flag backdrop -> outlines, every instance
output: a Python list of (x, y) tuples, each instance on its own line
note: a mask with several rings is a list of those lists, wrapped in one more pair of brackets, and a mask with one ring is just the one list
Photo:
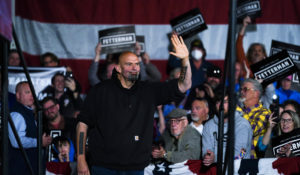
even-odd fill
[[(154, 63), (158, 66), (165, 78), (166, 61), (168, 57), (168, 48), (169, 42), (166, 34), (171, 33), (170, 19), (180, 15), (194, 8), (199, 8), (209, 28), (198, 35), (202, 39), (207, 52), (207, 60), (220, 64), (224, 59), (227, 36), (229, 5), (229, 0), (160, 0), (88, 0), (84, 1), (80, 0), (16, 0), (15, 7), (15, 27), (22, 49), (29, 66), (39, 66), (39, 55), (49, 51), (54, 53), (62, 60), (60, 64), (71, 66), (75, 75), (79, 80), (85, 93), (89, 86), (87, 76), (88, 67), (95, 54), (94, 49), (98, 41), (98, 31), (104, 29), (125, 25), (135, 25), (137, 35), (145, 35), (146, 49)], [(262, 17), (256, 19), (255, 24), (248, 27), (251, 31), (247, 31), (244, 41), (244, 49), (248, 49), (249, 45), (254, 42), (259, 42), (264, 43), (269, 54), (272, 39), (297, 45), (300, 45), (300, 1), (296, 0), (261, 0)]]

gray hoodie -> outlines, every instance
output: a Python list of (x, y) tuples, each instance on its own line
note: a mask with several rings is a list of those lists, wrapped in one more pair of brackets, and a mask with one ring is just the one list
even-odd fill
[[(236, 110), (235, 115), (235, 139), (234, 154), (235, 158), (239, 156), (240, 156), (241, 150), (243, 149), (246, 151), (244, 156), (242, 157), (246, 158), (250, 158), (251, 149), (252, 137), (252, 133), (253, 133), (250, 125), (248, 121), (242, 117), (242, 114)], [(214, 152), (215, 156), (215, 163), (217, 160), (217, 150), (218, 144), (217, 139), (219, 134), (218, 133), (218, 118), (215, 114), (214, 118), (205, 123), (203, 131), (202, 140), (202, 152), (203, 158), (207, 151), (208, 150), (210, 150)], [(223, 163), (224, 161), (227, 138), (228, 122), (224, 123), (224, 129), (223, 150)]]

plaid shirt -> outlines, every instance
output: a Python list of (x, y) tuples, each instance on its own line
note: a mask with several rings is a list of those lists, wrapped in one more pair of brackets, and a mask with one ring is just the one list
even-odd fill
[(268, 119), (271, 113), (272, 112), (268, 109), (264, 108), (262, 104), (261, 103), (257, 104), (256, 104), (254, 108), (241, 108), (239, 105), (236, 110), (239, 111), (243, 113), (243, 117), (248, 120), (252, 128), (253, 132), (253, 139), (251, 149), (251, 158), (257, 158), (255, 151), (255, 148), (257, 144), (259, 137), (259, 136), (263, 136), (266, 131), (267, 127)]

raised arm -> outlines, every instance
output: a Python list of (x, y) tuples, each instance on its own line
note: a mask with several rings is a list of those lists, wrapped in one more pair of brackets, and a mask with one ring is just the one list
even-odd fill
[(179, 90), (183, 93), (185, 93), (189, 88), (190, 90), (192, 82), (191, 79), (191, 69), (189, 59), (189, 52), (181, 36), (179, 37), (175, 34), (173, 32), (171, 39), (172, 44), (175, 52), (170, 52), (170, 54), (176, 56), (176, 57), (181, 59), (181, 63), (182, 67), (181, 66), (181, 71), (178, 83)]
[(243, 65), (246, 72), (245, 78), (251, 77), (253, 76), (251, 71), (250, 68), (250, 64), (247, 58), (246, 57), (243, 45), (243, 37), (244, 37), (247, 26), (251, 23), (251, 18), (248, 16), (243, 19), (243, 23), (241, 28), (239, 32), (238, 39), (237, 37), (236, 45), (237, 61), (241, 63)]
[(100, 59), (101, 51), (101, 43), (98, 43), (95, 49), (95, 55), (94, 59), (91, 64), (88, 71), (88, 78), (91, 85), (93, 86), (100, 82), (100, 80), (97, 75), (99, 64), (101, 57)]
[(77, 125), (76, 133), (77, 141), (77, 166), (78, 174), (81, 175), (88, 175), (90, 174), (86, 160), (85, 153), (85, 147), (87, 135), (87, 131), (88, 127), (85, 123), (79, 122)]
[(239, 34), (240, 35), (244, 36), (245, 34), (245, 33), (247, 27), (251, 22), (251, 18), (248, 16), (247, 16), (243, 19), (243, 23), (241, 28)]

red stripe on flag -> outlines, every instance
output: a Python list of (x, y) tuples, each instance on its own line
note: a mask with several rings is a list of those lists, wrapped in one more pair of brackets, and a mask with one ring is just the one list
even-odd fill
[[(228, 24), (229, 4), (229, 0), (196, 0), (151, 0), (147, 1), (135, 0), (85, 0), (87, 1), (77, 0), (70, 1), (62, 0), (16, 0), (16, 15), (27, 19), (51, 23), (89, 24), (169, 24), (169, 20), (192, 9), (198, 7), (202, 13), (207, 24)], [(300, 13), (299, 9), (300, 5), (300, 1), (270, 0), (261, 0), (262, 12), (262, 17), (256, 20), (257, 23), (267, 23), (300, 24)]]

